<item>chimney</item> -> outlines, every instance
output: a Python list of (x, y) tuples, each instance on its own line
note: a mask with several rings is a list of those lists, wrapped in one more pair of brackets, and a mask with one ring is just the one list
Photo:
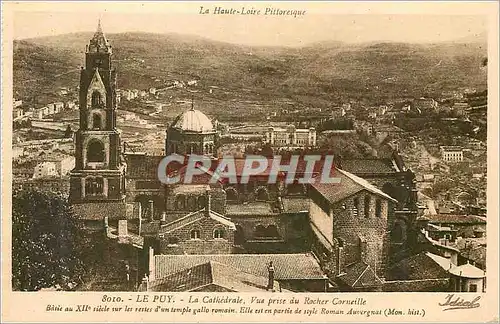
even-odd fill
[(268, 267), (268, 281), (267, 290), (273, 290), (274, 286), (274, 267), (272, 261), (270, 261)]
[(161, 226), (166, 225), (167, 221), (166, 223), (166, 213), (165, 211), (163, 212), (162, 213), (160, 224)]
[(119, 220), (118, 223), (118, 239), (119, 243), (126, 243), (126, 242), (128, 235), (128, 227), (127, 220)]
[(154, 251), (153, 247), (149, 247), (149, 280), (150, 282), (155, 280), (155, 260)]
[[(144, 277), (142, 280), (142, 284), (141, 289), (142, 287), (141, 291), (149, 291), (149, 281), (147, 276), (145, 274)], [(146, 290), (143, 290), (144, 289)]]
[(105, 216), (104, 219), (104, 226), (105, 234), (107, 235), (109, 227), (109, 223), (108, 216)]
[(206, 199), (205, 214), (208, 218), (210, 216), (211, 204), (211, 200), (210, 191), (208, 190), (206, 190)]
[(149, 200), (149, 220), (152, 221), (154, 220), (154, 204), (153, 200)]

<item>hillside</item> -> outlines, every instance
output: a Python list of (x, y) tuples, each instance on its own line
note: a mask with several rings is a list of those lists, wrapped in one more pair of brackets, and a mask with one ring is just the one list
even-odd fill
[[(317, 43), (299, 48), (250, 47), (212, 41), (198, 37), (172, 34), (123, 33), (107, 35), (114, 49), (115, 66), (119, 72), (118, 87), (143, 89), (153, 86), (159, 87), (172, 80), (182, 80), (199, 79), (200, 89), (216, 86), (227, 90), (230, 94), (223, 100), (242, 99), (273, 102), (283, 100), (294, 102), (296, 106), (328, 106), (333, 101), (341, 101), (353, 98), (374, 101), (407, 95), (414, 96), (462, 87), (486, 88), (486, 77), (479, 67), (486, 56), (486, 47), (483, 42), (465, 43), (448, 43), (429, 45), (382, 43), (355, 45), (336, 42)], [(78, 83), (78, 68), (83, 62), (85, 46), (91, 37), (92, 33), (77, 33), (58, 36), (15, 41), (14, 48), (14, 90), (18, 97), (50, 96), (58, 86), (76, 87)]]

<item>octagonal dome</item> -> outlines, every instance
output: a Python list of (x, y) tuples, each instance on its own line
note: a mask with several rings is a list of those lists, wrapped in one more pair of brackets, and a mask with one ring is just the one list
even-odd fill
[(181, 129), (185, 131), (190, 131), (203, 133), (210, 132), (214, 131), (213, 125), (209, 118), (205, 114), (198, 110), (191, 109), (176, 117), (174, 121), (170, 127)]

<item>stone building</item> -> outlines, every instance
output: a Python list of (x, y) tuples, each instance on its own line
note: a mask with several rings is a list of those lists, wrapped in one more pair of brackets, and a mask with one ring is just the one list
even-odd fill
[(441, 155), (441, 159), (446, 162), (462, 162), (463, 160), (463, 150), (461, 147), (453, 146), (441, 146), (440, 149)]
[(312, 147), (316, 146), (316, 131), (314, 127), (307, 129), (297, 129), (294, 125), (290, 125), (285, 128), (270, 127), (266, 133), (265, 139), (267, 143), (273, 146), (293, 148)]
[(205, 114), (198, 110), (194, 110), (194, 104), (189, 110), (179, 115), (168, 128), (166, 132), (166, 144), (165, 151), (167, 155), (174, 153), (183, 154), (214, 155), (216, 147), (216, 132), (210, 120)]
[[(396, 200), (359, 177), (338, 169), (337, 176), (342, 180), (338, 185), (324, 184), (312, 184), (310, 191), (311, 204), (309, 213), (312, 230), (317, 238), (313, 245), (313, 250), (320, 260), (323, 268), (330, 278), (346, 290), (359, 290), (354, 284), (360, 280), (365, 283), (364, 289), (376, 290), (381, 288), (389, 256), (390, 233), (398, 230), (393, 227), (394, 217), (392, 205), (398, 202)], [(351, 280), (354, 275), (358, 277)]]
[(111, 58), (112, 54), (112, 49), (103, 33), (99, 22), (97, 30), (86, 49), (85, 56), (85, 67), (81, 68), (80, 79), (80, 90), (79, 107), (80, 113), (79, 128), (75, 135), (75, 167), (71, 173), (70, 201), (74, 204), (90, 202), (103, 203), (116, 203), (123, 202), (125, 198), (125, 166), (121, 157), (120, 133), (116, 127), (116, 72), (112, 66)]
[[(328, 280), (321, 271), (325, 271), (341, 290), (376, 290), (380, 288), (392, 246), (406, 240), (415, 210), (412, 173), (405, 169), (399, 157), (388, 161), (345, 161), (339, 164), (338, 174), (343, 178), (339, 188), (336, 184), (304, 185), (297, 183), (285, 185), (283, 173), (278, 174), (276, 183), (268, 183), (270, 167), (258, 176), (251, 177), (247, 184), (232, 184), (222, 180), (209, 184), (214, 168), (208, 168), (189, 184), (164, 184), (159, 181), (157, 169), (164, 156), (128, 151), (122, 145), (116, 121), (116, 73), (111, 64), (112, 49), (99, 26), (86, 49), (85, 64), (80, 76), (80, 125), (76, 133), (75, 166), (70, 175), (70, 200), (76, 213), (92, 228), (98, 230), (106, 227), (109, 238), (116, 238), (122, 244), (134, 243), (133, 248), (138, 250), (138, 278), (146, 273), (146, 260), (149, 247), (169, 257), (162, 258), (155, 256), (164, 267), (166, 262), (177, 262), (184, 258), (197, 261), (164, 275), (176, 277), (176, 273), (213, 260), (259, 277), (267, 277), (267, 265), (271, 260), (276, 267), (275, 280), (285, 289), (296, 291), (328, 291)], [(215, 156), (218, 133), (207, 116), (193, 107), (180, 114), (166, 130), (165, 154), (177, 153), (186, 157), (192, 154), (208, 156), (216, 166), (218, 160)], [(296, 129), (292, 126), (284, 130), (275, 129), (268, 133), (268, 141), (276, 145), (290, 147), (310, 147), (316, 145), (316, 133), (314, 129)], [(167, 173), (184, 177), (187, 167), (182, 164), (168, 165)], [(299, 264), (310, 265), (314, 269), (320, 267), (310, 252), (311, 248), (324, 269), (313, 275)], [(235, 178), (241, 179), (246, 161), (235, 159)], [(127, 221), (127, 239), (120, 240), (120, 225)], [(258, 270), (253, 268), (254, 262), (262, 263)], [(301, 168), (295, 176), (301, 176), (306, 170)], [(357, 176), (366, 176), (371, 183)]]

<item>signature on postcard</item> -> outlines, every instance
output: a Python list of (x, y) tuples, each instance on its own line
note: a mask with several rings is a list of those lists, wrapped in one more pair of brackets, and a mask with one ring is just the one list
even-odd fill
[(471, 300), (467, 300), (454, 294), (448, 294), (445, 299), (444, 303), (439, 303), (440, 306), (445, 307), (447, 307), (442, 310), (445, 311), (450, 310), (465, 309), (469, 309), (481, 307), (478, 301), (481, 299), (481, 296), (477, 296), (473, 299)]

